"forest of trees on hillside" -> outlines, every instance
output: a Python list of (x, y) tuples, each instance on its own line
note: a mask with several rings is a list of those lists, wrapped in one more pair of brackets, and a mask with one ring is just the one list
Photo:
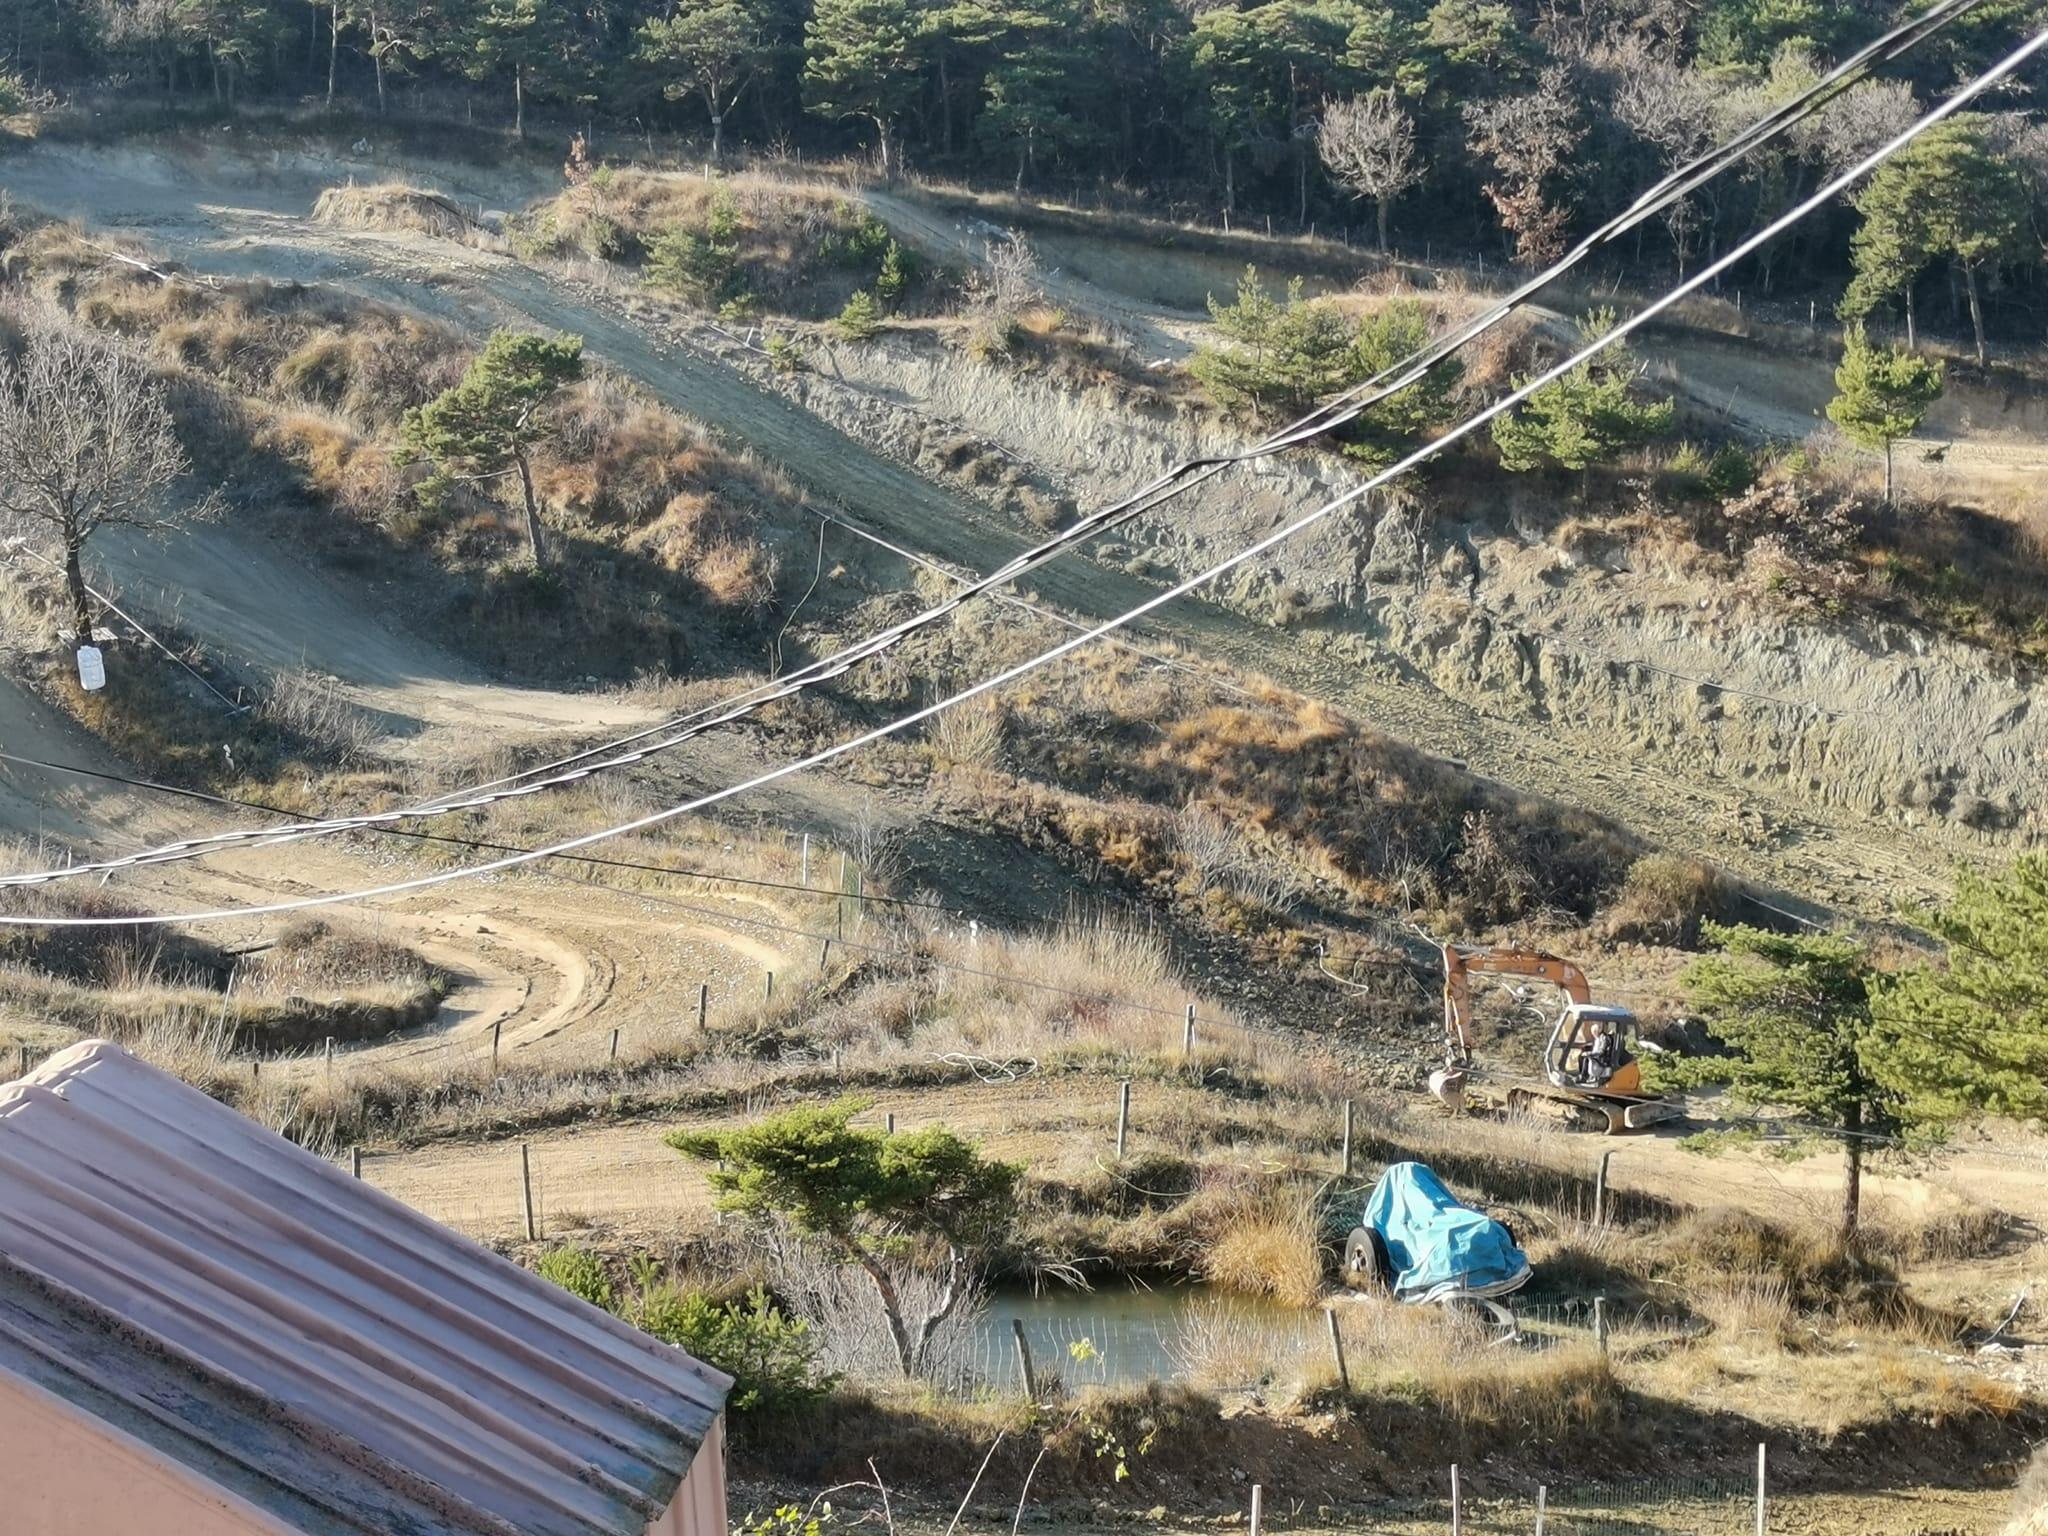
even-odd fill
[[(743, 144), (867, 154), (884, 175), (903, 169), (1049, 190), (1112, 189), (1166, 211), (1347, 229), (1418, 255), (1426, 245), (1533, 263), (1668, 169), (1807, 83), (1829, 60), (1909, 13), (1897, 0), (1284, 0), (1232, 5), (1193, 0), (0, 0), (0, 50), (13, 70), (0, 93), (26, 99), (116, 90), (129, 110), (149, 101), (222, 114), (258, 99), (362, 112), (461, 109), (518, 135), (535, 119), (698, 135), (713, 156)], [(1987, 0), (1882, 82), (1866, 84), (1740, 175), (1671, 210), (1658, 237), (1663, 260), (1694, 264), (1771, 209), (1875, 145), (2048, 13), (2045, 0)], [(1941, 194), (2008, 212), (1990, 240), (1893, 229), (1921, 255), (1864, 252), (1850, 309), (1901, 311), (1921, 276), (1947, 280), (1953, 315), (2031, 285), (2048, 207), (2048, 135), (2018, 88), (1967, 121)], [(1773, 249), (1756, 287), (1821, 276), (1838, 287), (1857, 220), (1820, 221)]]

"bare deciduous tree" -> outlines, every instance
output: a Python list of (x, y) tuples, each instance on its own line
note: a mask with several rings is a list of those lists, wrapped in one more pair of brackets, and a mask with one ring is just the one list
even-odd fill
[[(1615, 115), (1641, 139), (1657, 149), (1667, 171), (1674, 170), (1698, 157), (1715, 143), (1720, 90), (1701, 74), (1653, 55), (1644, 45), (1633, 42), (1617, 47), (1604, 61), (1617, 80), (1613, 104)], [(1670, 203), (1662, 214), (1678, 256), (1680, 275), (1684, 275), (1691, 231), (1700, 223), (1700, 210), (1690, 196)]]
[(1467, 105), (1464, 110), (1472, 152), (1492, 162), (1498, 179), (1483, 187), (1507, 231), (1516, 237), (1516, 259), (1533, 267), (1553, 259), (1562, 251), (1571, 209), (1562, 202), (1552, 202), (1546, 187), (1561, 174), (1586, 133), (1569, 72), (1558, 65), (1544, 69), (1531, 93)]
[(1358, 196), (1372, 198), (1375, 204), (1378, 248), (1384, 255), (1389, 245), (1388, 224), (1391, 202), (1421, 181), (1425, 169), (1417, 156), (1414, 124), (1391, 90), (1380, 88), (1346, 101), (1328, 103), (1317, 134), (1318, 151), (1328, 171)]
[(1820, 112), (1794, 129), (1793, 142), (1800, 152), (1818, 160), (1831, 174), (1845, 170), (1906, 129), (1921, 113), (1910, 85), (1900, 81), (1862, 81), (1828, 103)]
[(61, 560), (80, 643), (90, 641), (92, 607), (82, 568), (82, 552), (96, 532), (114, 526), (160, 533), (205, 510), (173, 507), (166, 492), (190, 467), (176, 435), (163, 388), (137, 358), (52, 311), (30, 311), (19, 317), (23, 339), (18, 355), (0, 355), (0, 521), (32, 542), (49, 544)]

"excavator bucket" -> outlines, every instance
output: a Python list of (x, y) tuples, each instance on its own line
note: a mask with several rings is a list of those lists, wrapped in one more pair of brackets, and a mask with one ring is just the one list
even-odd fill
[(1447, 1067), (1432, 1073), (1428, 1080), (1428, 1091), (1453, 1114), (1461, 1113), (1467, 1106), (1466, 1084), (1467, 1074), (1461, 1069)]

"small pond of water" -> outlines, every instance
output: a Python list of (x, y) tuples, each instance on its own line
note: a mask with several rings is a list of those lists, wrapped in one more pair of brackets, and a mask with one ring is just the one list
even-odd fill
[(1022, 1387), (1014, 1327), (1020, 1323), (1039, 1377), (1057, 1376), (1065, 1385), (1122, 1385), (1153, 1380), (1174, 1380), (1213, 1371), (1221, 1356), (1256, 1357), (1292, 1347), (1322, 1320), (1319, 1312), (1290, 1308), (1194, 1285), (1120, 1286), (1092, 1290), (998, 1291), (990, 1299), (970, 1346), (974, 1378), (999, 1391)]

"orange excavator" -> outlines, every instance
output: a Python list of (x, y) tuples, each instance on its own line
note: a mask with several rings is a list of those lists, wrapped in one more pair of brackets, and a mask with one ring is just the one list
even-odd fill
[(1627, 1008), (1593, 1003), (1587, 976), (1574, 962), (1538, 951), (1504, 946), (1462, 946), (1441, 943), (1444, 977), (1445, 1066), (1429, 1078), (1430, 1092), (1455, 1112), (1465, 1107), (1467, 1076), (1473, 1064), (1470, 977), (1474, 974), (1524, 977), (1548, 982), (1564, 993), (1565, 1005), (1551, 1027), (1543, 1054), (1544, 1085), (1516, 1085), (1508, 1094), (1511, 1108), (1539, 1096), (1603, 1118), (1610, 1133), (1638, 1129), (1683, 1115), (1681, 1107), (1643, 1089), (1640, 1063), (1629, 1044), (1636, 1020)]

